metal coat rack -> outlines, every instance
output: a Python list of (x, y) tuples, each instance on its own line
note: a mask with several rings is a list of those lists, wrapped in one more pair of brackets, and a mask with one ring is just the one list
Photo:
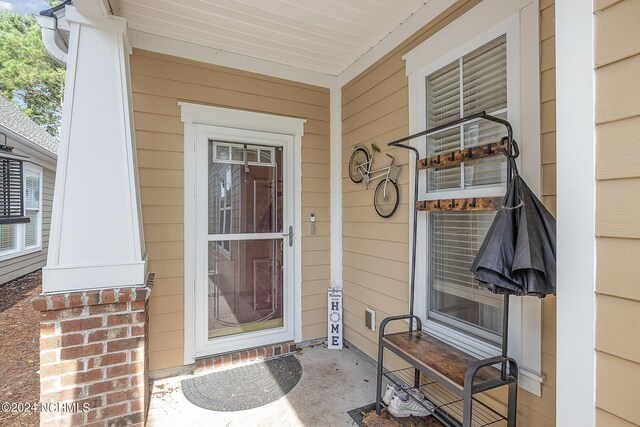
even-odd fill
[[(509, 427), (514, 427), (516, 419), (518, 368), (517, 362), (507, 356), (509, 316), (509, 294), (504, 294), (503, 305), (501, 355), (479, 360), (421, 331), (423, 322), (414, 314), (417, 231), (417, 211), (441, 211), (496, 210), (501, 208), (503, 198), (473, 198), (432, 201), (418, 201), (419, 171), (428, 168), (458, 164), (468, 160), (500, 155), (507, 156), (507, 187), (517, 172), (515, 160), (519, 155), (519, 149), (513, 137), (513, 129), (508, 121), (488, 114), (483, 111), (390, 142), (388, 146), (411, 150), (416, 156), (414, 182), (414, 198), (415, 204), (413, 218), (412, 267), (410, 281), (410, 314), (387, 317), (381, 322), (379, 330), (376, 411), (380, 413), (382, 378), (385, 377), (398, 386), (405, 384), (416, 388), (425, 387), (429, 389), (439, 384), (444, 387), (446, 398), (442, 394), (430, 396), (434, 403), (433, 415), (440, 421), (452, 426), (467, 427), (478, 425), (493, 425), (504, 420)], [(414, 147), (404, 143), (410, 140), (430, 135), (451, 127), (481, 119), (500, 124), (506, 128), (507, 135), (498, 142), (459, 150), (420, 160), (419, 151)], [(509, 386), (507, 415), (503, 415), (474, 398), (475, 394), (503, 386)], [(384, 372), (384, 352), (386, 348), (410, 364), (412, 368)], [(409, 319), (409, 332), (385, 334), (385, 328), (389, 322)], [(444, 370), (438, 370), (438, 359), (448, 359), (450, 355), (460, 362), (450, 374), (454, 377), (444, 374), (448, 366), (439, 366)], [(495, 370), (495, 377), (483, 376), (481, 369), (499, 365), (501, 370)], [(476, 412), (477, 407), (481, 407), (478, 415), (481, 423), (472, 422), (472, 412)], [(460, 405), (455, 416), (448, 412), (453, 405)], [(427, 384), (421, 385), (422, 374), (427, 378)], [(417, 325), (414, 332), (414, 320)], [(444, 360), (445, 365), (450, 361)]]
[[(488, 144), (484, 147), (493, 150), (501, 150), (507, 158), (507, 186), (510, 184), (515, 170), (515, 160), (519, 155), (519, 150), (516, 142), (513, 138), (513, 129), (509, 121), (488, 114), (483, 111), (444, 124), (436, 127), (412, 134), (389, 143), (388, 146), (402, 148), (412, 151), (416, 156), (416, 170), (414, 176), (414, 201), (418, 202), (419, 176), (418, 171), (425, 168), (421, 163), (419, 151), (414, 147), (402, 143), (416, 138), (433, 134), (448, 128), (479, 119), (485, 119), (503, 125), (507, 130), (507, 136), (503, 138), (499, 144)], [(414, 316), (415, 276), (416, 254), (417, 224), (417, 213), (419, 209), (414, 209), (413, 222), (412, 265), (410, 288), (410, 315)], [(509, 303), (509, 295), (505, 294), (503, 298), (502, 351), (502, 356), (507, 358)], [(506, 364), (502, 363), (502, 379), (506, 379)], [(459, 151), (471, 153), (472, 148)], [(413, 322), (410, 322), (410, 331), (413, 331)], [(423, 209), (427, 210), (437, 210), (435, 209)]]

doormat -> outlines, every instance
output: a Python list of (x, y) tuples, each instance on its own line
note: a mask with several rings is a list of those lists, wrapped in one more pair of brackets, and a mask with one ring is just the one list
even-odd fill
[(372, 403), (362, 407), (350, 410), (347, 413), (354, 421), (356, 425), (361, 427), (363, 418), (366, 414), (372, 411), (375, 411), (376, 403)]
[(422, 417), (418, 417), (394, 418), (384, 406), (379, 417), (375, 412), (375, 403), (373, 403), (347, 412), (357, 425), (361, 427), (441, 427), (445, 426), (432, 416)]
[(195, 405), (202, 408), (217, 411), (225, 411), (229, 412), (250, 409), (262, 406), (276, 400), (290, 392), (298, 383), (302, 375), (302, 368), (300, 363), (294, 355), (290, 355), (250, 365), (188, 379), (181, 382), (183, 393), (188, 400)]

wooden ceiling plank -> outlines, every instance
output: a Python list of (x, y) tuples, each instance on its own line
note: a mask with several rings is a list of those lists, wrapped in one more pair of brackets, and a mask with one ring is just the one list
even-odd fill
[(327, 65), (348, 64), (349, 60), (348, 56), (339, 57), (310, 49), (274, 42), (262, 43), (260, 38), (244, 38), (232, 37), (224, 30), (210, 24), (192, 25), (186, 19), (161, 13), (153, 15), (129, 11), (130, 27), (134, 29), (141, 29), (141, 26), (145, 26), (147, 31), (161, 35), (165, 35), (170, 32), (191, 38), (199, 41), (199, 43), (237, 53), (246, 54), (264, 59), (268, 56), (277, 61), (287, 58), (313, 62), (313, 63)]

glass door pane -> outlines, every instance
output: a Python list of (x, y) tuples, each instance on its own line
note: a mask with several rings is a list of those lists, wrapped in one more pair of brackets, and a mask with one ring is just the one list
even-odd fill
[[(209, 222), (208, 227), (209, 235), (251, 233), (281, 233), (283, 229), (282, 152), (281, 147), (269, 147), (254, 145), (232, 144), (219, 141), (209, 141), (209, 178), (208, 182), (209, 192)], [(231, 160), (216, 158), (221, 156), (220, 151), (223, 147), (231, 150)]]
[(209, 255), (208, 260), (209, 269), (208, 276), (208, 296), (209, 312), (208, 323), (209, 339), (213, 338), (248, 332), (283, 327), (283, 313), (282, 240), (220, 241), (209, 242), (208, 251)]

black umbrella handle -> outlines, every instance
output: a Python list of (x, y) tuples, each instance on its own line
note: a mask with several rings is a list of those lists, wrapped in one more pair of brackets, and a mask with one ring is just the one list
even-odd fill
[(520, 155), (519, 147), (517, 143), (513, 138), (509, 144), (509, 137), (503, 137), (501, 141), (503, 143), (507, 142), (507, 148), (503, 149), (503, 153), (506, 157), (509, 163), (511, 172), (513, 176), (518, 176), (519, 173), (515, 159)]

